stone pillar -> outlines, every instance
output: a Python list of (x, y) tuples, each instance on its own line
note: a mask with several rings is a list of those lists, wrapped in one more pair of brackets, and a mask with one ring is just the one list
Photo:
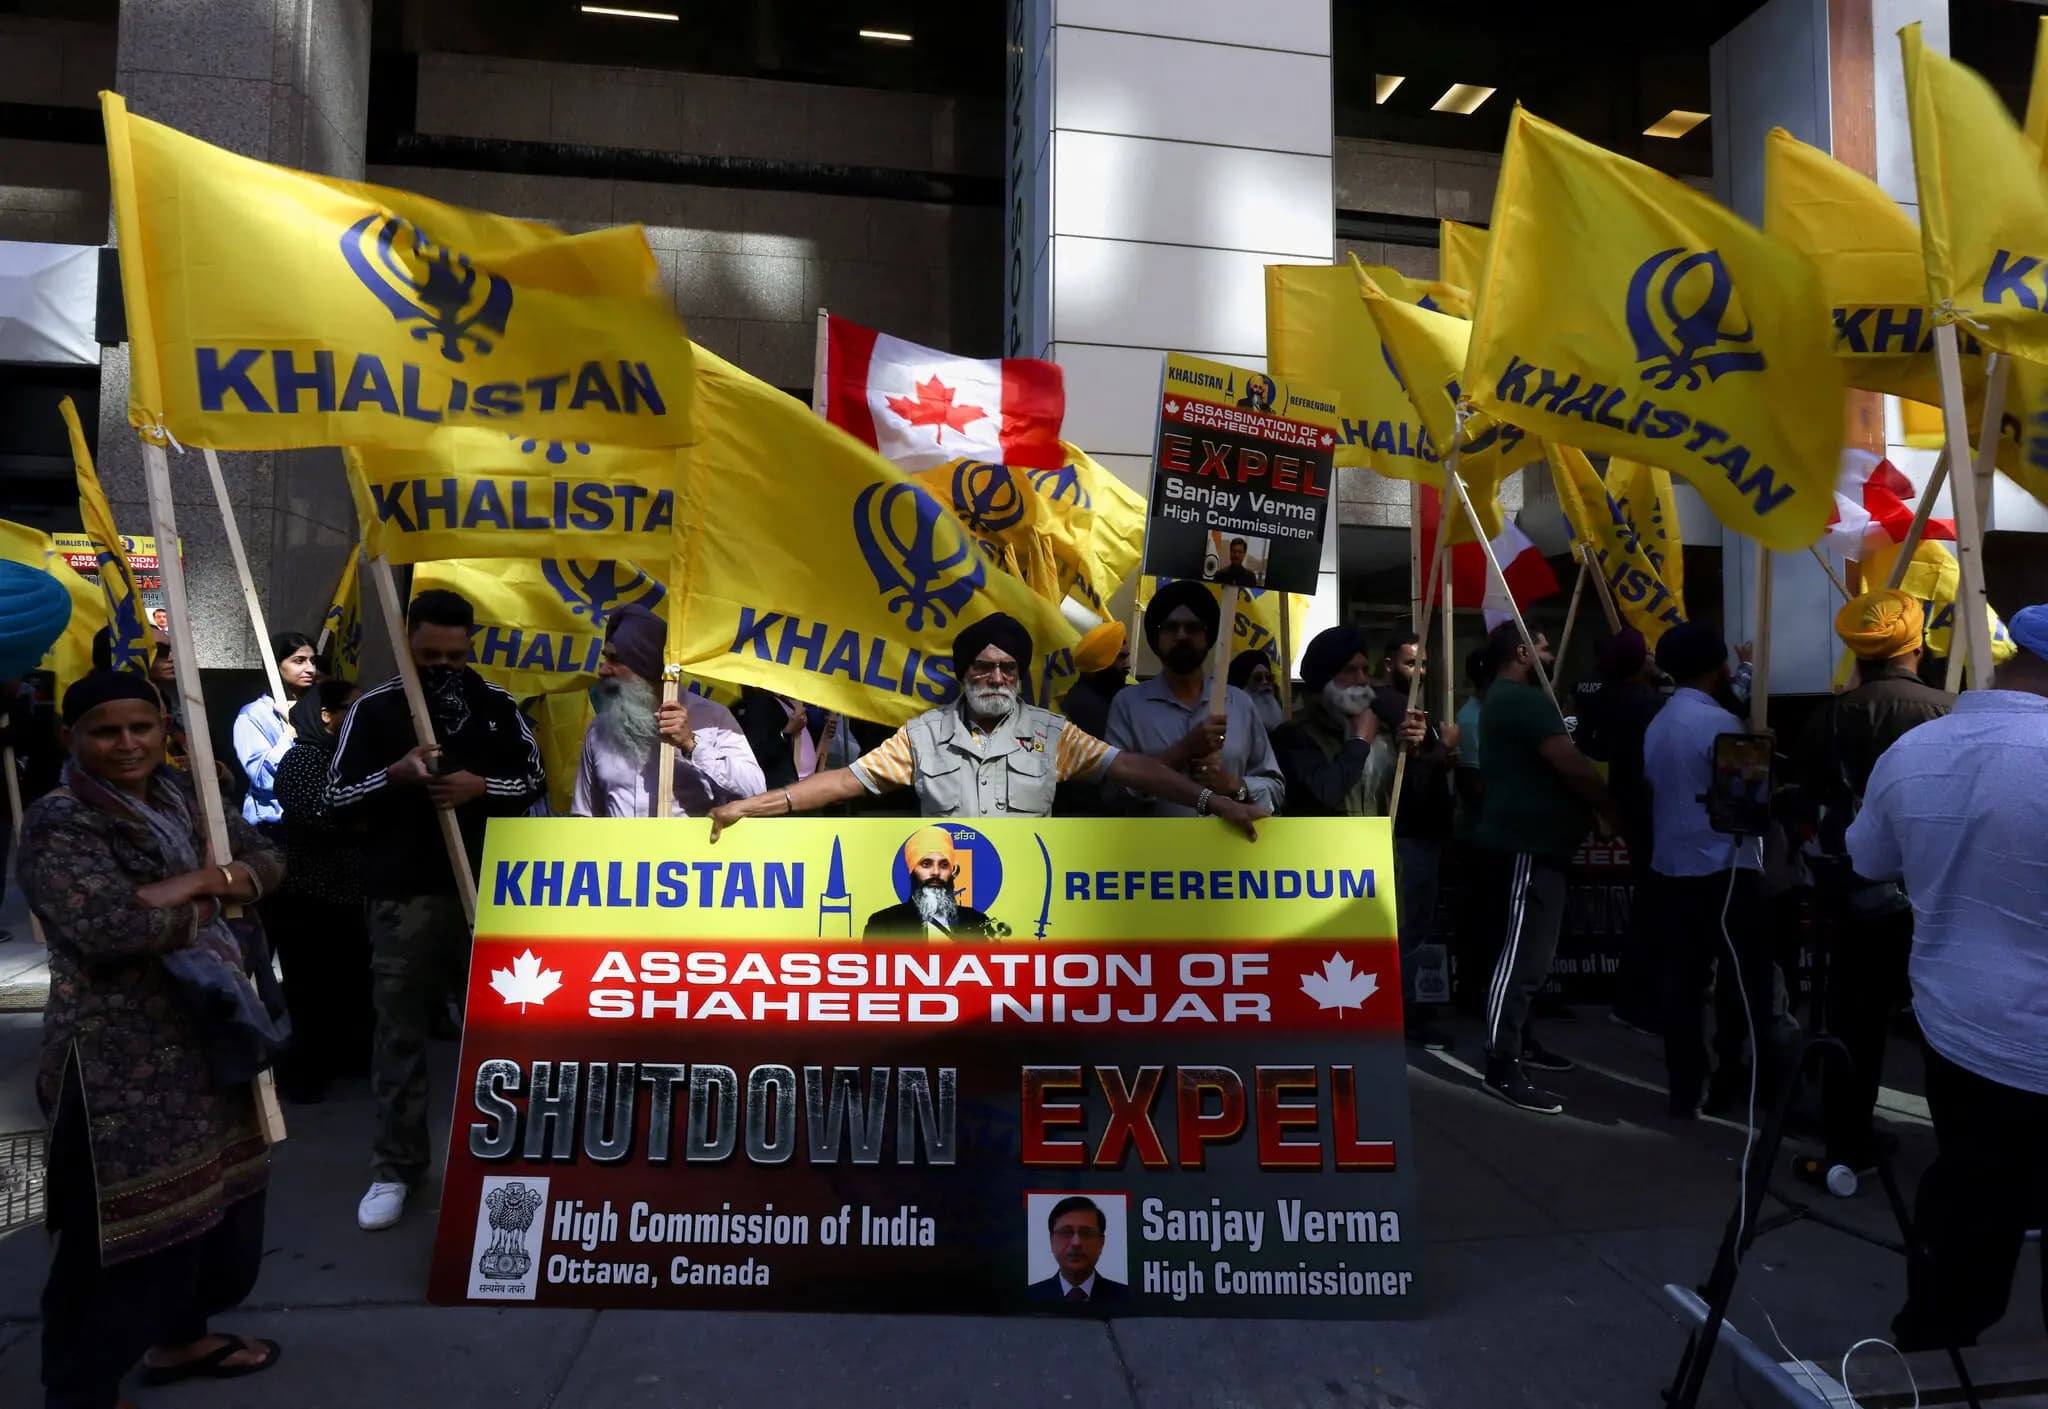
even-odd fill
[[(1887, 192), (1918, 216), (1897, 29), (1919, 19), (1933, 48), (1947, 50), (1947, 0), (1772, 0), (1712, 47), (1716, 196), (1747, 220), (1762, 224), (1765, 134), (1776, 125), (1878, 180)], [(1810, 554), (1775, 554), (1773, 569), (1771, 689), (1776, 694), (1828, 692), (1841, 647), (1831, 624), (1841, 598)], [(1845, 410), (1848, 443), (1882, 450), (1916, 479), (1923, 479), (1934, 457), (1895, 444), (1899, 419), (1888, 398), (1852, 392)], [(1730, 533), (1724, 537), (1723, 594), (1725, 628), (1731, 640), (1753, 637), (1757, 630), (1754, 594), (1757, 543)]]
[[(1066, 370), (1068, 437), (1147, 494), (1163, 352), (1176, 349), (1264, 370), (1264, 264), (1330, 260), (1334, 246), (1330, 0), (1142, 0), (1011, 0), (1008, 29), (1006, 295), (1006, 352), (1052, 358)], [(1335, 621), (1336, 579), (1328, 554), (1313, 628)]]
[[(115, 85), (132, 111), (239, 153), (274, 163), (354, 179), (364, 176), (371, 0), (121, 0)], [(320, 450), (283, 453), (224, 453), (221, 458), (237, 520), (270, 627), (316, 633), (330, 591), (358, 531), (337, 451)], [(200, 666), (213, 669), (260, 669), (262, 648), (253, 637), (202, 458), (191, 450), (170, 458)], [(138, 438), (127, 422), (128, 356), (125, 346), (104, 351), (99, 469), (119, 525), (146, 533), (148, 517)]]

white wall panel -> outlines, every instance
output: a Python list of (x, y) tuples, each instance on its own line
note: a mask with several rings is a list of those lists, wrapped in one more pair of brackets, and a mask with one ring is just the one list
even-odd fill
[(1264, 265), (1270, 260), (1263, 254), (1057, 236), (1052, 240), (1053, 268), (1054, 341), (1168, 347), (1229, 359), (1264, 356), (1265, 342)]
[(1330, 52), (1330, 0), (1158, 0), (1056, 0), (1054, 22), (1059, 25), (1087, 27), (1329, 56)]
[(1328, 260), (1334, 239), (1329, 158), (1080, 132), (1058, 133), (1053, 233), (1256, 251), (1293, 257)]
[(1083, 29), (1060, 28), (1056, 40), (1053, 120), (1056, 127), (1328, 156), (1332, 151), (1331, 64), (1327, 57), (1242, 48)]

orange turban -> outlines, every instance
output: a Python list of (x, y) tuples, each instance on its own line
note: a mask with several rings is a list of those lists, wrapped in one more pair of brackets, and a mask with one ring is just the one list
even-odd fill
[(935, 825), (921, 828), (909, 838), (902, 851), (906, 865), (914, 868), (919, 860), (929, 855), (942, 854), (951, 859), (955, 853), (955, 844), (951, 833), (944, 827)]
[(1867, 592), (1845, 603), (1835, 618), (1835, 632), (1855, 656), (1865, 661), (1884, 661), (1922, 648), (1924, 615), (1920, 601), (1902, 591), (1885, 589)]
[(1075, 667), (1082, 675), (1112, 666), (1127, 644), (1127, 629), (1121, 621), (1113, 620), (1099, 625), (1083, 635), (1075, 651)]

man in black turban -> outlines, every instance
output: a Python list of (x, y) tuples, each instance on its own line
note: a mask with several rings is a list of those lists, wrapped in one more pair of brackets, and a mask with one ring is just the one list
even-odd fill
[(1201, 785), (1148, 756), (1117, 750), (1050, 710), (1023, 701), (1034, 648), (1028, 630), (1013, 617), (996, 612), (968, 624), (955, 639), (952, 665), (961, 691), (956, 699), (919, 715), (848, 767), (819, 771), (790, 785), (712, 809), (713, 836), (742, 818), (797, 813), (903, 787), (914, 787), (925, 817), (1043, 817), (1051, 814), (1057, 784), (1076, 780), (1098, 784), (1108, 781), (1230, 820), (1249, 832), (1266, 811)]

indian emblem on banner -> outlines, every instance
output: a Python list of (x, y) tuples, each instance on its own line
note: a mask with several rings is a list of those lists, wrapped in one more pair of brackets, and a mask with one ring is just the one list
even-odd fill
[(1691, 252), (1673, 247), (1650, 257), (1633, 274), (1628, 295), (1627, 320), (1639, 361), (1646, 364), (1640, 376), (1660, 390), (1673, 390), (1682, 380), (1689, 391), (1726, 374), (1765, 370), (1764, 353), (1739, 346), (1754, 341), (1754, 324), (1742, 313), (1728, 269), (1717, 251)]
[(535, 1225), (547, 1204), (548, 1178), (486, 1176), (480, 1192), (470, 1296), (477, 1298), (533, 1300), (537, 1283), (532, 1275), (539, 1239), (535, 1237)]
[(999, 533), (1022, 522), (1026, 507), (1024, 495), (1010, 466), (966, 459), (954, 467), (952, 489), (956, 510), (970, 530), (979, 533)]
[(654, 609), (667, 592), (661, 583), (630, 563), (606, 560), (545, 559), (539, 563), (545, 579), (575, 616), (587, 616), (593, 628), (601, 629), (614, 609), (632, 601)]
[(359, 220), (344, 233), (339, 244), (350, 269), (400, 323), (420, 322), (411, 335), (422, 342), (438, 336), (442, 358), (454, 363), (465, 361), (464, 343), (485, 355), (495, 347), (492, 337), (504, 335), (513, 300), (512, 286), (503, 277), (477, 270), (468, 259), (432, 242), (421, 229), (394, 215), (372, 214)]
[(984, 565), (972, 544), (961, 534), (940, 502), (914, 484), (904, 483), (874, 483), (860, 493), (854, 504), (854, 527), (857, 544), (881, 592), (887, 611), (904, 614), (907, 629), (914, 632), (949, 626), (970, 603), (986, 581)]

